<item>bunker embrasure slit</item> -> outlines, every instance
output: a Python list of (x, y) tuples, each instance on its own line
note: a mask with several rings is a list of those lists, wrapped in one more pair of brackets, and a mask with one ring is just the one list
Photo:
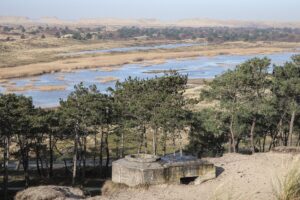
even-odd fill
[(180, 178), (180, 184), (183, 184), (188, 185), (194, 182), (198, 177), (199, 176), (194, 176), (196, 177), (184, 177)]

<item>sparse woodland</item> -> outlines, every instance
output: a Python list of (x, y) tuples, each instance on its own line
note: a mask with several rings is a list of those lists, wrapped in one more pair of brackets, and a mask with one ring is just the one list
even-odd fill
[(134, 38), (139, 39), (156, 39), (181, 40), (202, 38), (210, 42), (246, 41), (264, 41), (295, 42), (299, 42), (300, 40), (299, 34), (300, 28), (256, 28), (246, 27), (242, 28), (222, 27), (201, 27), (197, 28), (187, 27), (180, 27), (148, 28), (133, 26), (122, 27), (113, 29), (105, 26), (91, 27), (45, 26), (33, 26), (25, 27), (21, 25), (17, 26), (4, 25), (0, 25), (0, 33), (8, 36), (0, 41), (14, 41), (15, 36), (17, 36), (21, 39), (37, 36), (44, 40), (47, 36), (51, 37), (62, 38), (71, 38), (75, 40), (125, 40)]
[[(207, 87), (199, 95), (199, 99), (188, 99), (183, 95), (187, 85), (188, 77), (177, 73), (172, 73), (151, 79), (142, 79), (129, 77), (123, 82), (117, 82), (115, 88), (111, 88), (106, 92), (97, 90), (96, 86), (86, 87), (82, 84), (76, 85), (74, 90), (66, 100), (61, 100), (58, 109), (47, 109), (35, 108), (31, 98), (13, 94), (0, 94), (0, 126), (2, 161), (2, 169), (4, 194), (7, 198), (7, 191), (11, 170), (8, 165), (8, 161), (19, 160), (23, 172), (25, 188), (31, 186), (32, 172), (29, 168), (30, 163), (35, 163), (37, 176), (46, 182), (55, 176), (54, 162), (59, 161), (65, 164), (65, 176), (72, 177), (70, 184), (75, 185), (82, 184), (89, 170), (95, 169), (106, 176), (109, 172), (110, 160), (119, 158), (129, 153), (149, 153), (162, 155), (175, 152), (187, 152), (200, 157), (209, 155), (216, 156), (226, 152), (247, 152), (251, 153), (268, 151), (277, 146), (300, 146), (300, 120), (299, 116), (300, 96), (300, 56), (293, 56), (291, 61), (286, 63), (282, 66), (271, 66), (268, 58), (254, 58), (238, 65), (235, 69), (226, 72), (207, 83)], [(200, 111), (193, 111), (193, 104), (206, 102), (215, 102), (215, 106), (206, 108)], [(183, 132), (188, 132), (188, 145), (183, 145)], [(66, 162), (72, 162), (71, 166), (67, 166)]]

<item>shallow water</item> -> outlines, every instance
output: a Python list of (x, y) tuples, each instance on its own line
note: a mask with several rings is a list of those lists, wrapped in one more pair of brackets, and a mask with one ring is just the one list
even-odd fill
[[(167, 60), (167, 62), (162, 64), (157, 64), (145, 67), (143, 64), (133, 64), (125, 65), (120, 68), (113, 71), (101, 71), (101, 69), (96, 70), (92, 69), (84, 70), (80, 70), (73, 72), (63, 72), (43, 75), (35, 77), (36, 81), (32, 81), (32, 78), (14, 79), (10, 80), (18, 86), (23, 86), (27, 84), (32, 84), (36, 86), (45, 85), (65, 85), (68, 87), (63, 91), (38, 91), (30, 90), (22, 92), (16, 92), (19, 94), (23, 94), (26, 96), (32, 96), (34, 104), (37, 106), (46, 107), (51, 107), (59, 105), (59, 98), (66, 99), (68, 94), (73, 90), (74, 85), (82, 82), (87, 86), (95, 83), (101, 92), (106, 92), (107, 87), (114, 87), (115, 81), (103, 83), (100, 83), (99, 78), (110, 77), (115, 77), (122, 81), (124, 81), (128, 76), (144, 78), (150, 78), (163, 75), (163, 73), (144, 73), (146, 72), (150, 72), (154, 70), (171, 70), (169, 69), (177, 70), (183, 74), (187, 74), (190, 79), (203, 78), (213, 78), (218, 75), (229, 69), (233, 69), (238, 64), (250, 58), (254, 57), (254, 55), (245, 56), (241, 56), (221, 55), (223, 56), (207, 57), (202, 57), (186, 60)], [(271, 59), (273, 64), (282, 64), (290, 59), (290, 57), (295, 53), (279, 53), (275, 54), (267, 55)], [(4, 88), (0, 86), (0, 92), (5, 92)], [(256, 57), (264, 57), (260, 55)]]

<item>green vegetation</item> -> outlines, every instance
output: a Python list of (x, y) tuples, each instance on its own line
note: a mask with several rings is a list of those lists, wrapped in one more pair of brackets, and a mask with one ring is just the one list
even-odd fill
[[(208, 114), (216, 116), (216, 122), (203, 127), (208, 132), (213, 132), (218, 138), (220, 133), (227, 134), (229, 145), (228, 151), (239, 152), (240, 143), (249, 144), (252, 153), (259, 151), (265, 151), (267, 140), (270, 140), (268, 150), (278, 145), (290, 146), (295, 145), (299, 145), (300, 137), (298, 137), (296, 141), (292, 140), (295, 135), (299, 136), (299, 118), (297, 118), (300, 102), (300, 56), (292, 56), (292, 61), (284, 64), (284, 66), (274, 66), (273, 73), (269, 73), (270, 69), (270, 60), (267, 58), (253, 58), (237, 66), (234, 70), (230, 70), (219, 76), (209, 83), (209, 89), (204, 90), (201, 95), (201, 100), (216, 100), (219, 104)], [(198, 142), (199, 146), (193, 144), (196, 149), (209, 143)], [(209, 120), (212, 117), (204, 117)], [(221, 119), (221, 125), (216, 125), (219, 124)], [(218, 117), (221, 113), (222, 117)], [(201, 123), (205, 125), (208, 123)]]
[(193, 40), (199, 38), (205, 39), (210, 42), (242, 41), (269, 41), (292, 42), (300, 42), (300, 28), (251, 28), (247, 27), (241, 28), (217, 27), (201, 27), (197, 28), (187, 27), (171, 27), (157, 28), (127, 27), (123, 27), (115, 29), (110, 29), (103, 26), (95, 27), (62, 27), (48, 26), (44, 27), (40, 26), (36, 27), (10, 26), (0, 26), (0, 33), (8, 35), (23, 35), (27, 34), (31, 36), (40, 35), (48, 35), (59, 38), (61, 37), (66, 38), (72, 38), (76, 40), (91, 40), (89, 39), (98, 40), (124, 40), (133, 38), (140, 39), (157, 39), (180, 40), (192, 39)]
[[(214, 107), (208, 107), (199, 111), (192, 111), (194, 101), (187, 99), (183, 95), (187, 86), (188, 77), (175, 72), (151, 79), (142, 79), (129, 77), (123, 82), (117, 82), (114, 89), (110, 88), (108, 93), (102, 93), (94, 86), (86, 87), (82, 84), (76, 85), (74, 90), (66, 100), (61, 100), (59, 108), (47, 110), (33, 107), (31, 98), (13, 94), (0, 94), (0, 133), (2, 140), (1, 146), (3, 155), (3, 191), (6, 199), (10, 175), (14, 173), (8, 164), (9, 160), (18, 159), (22, 166), (25, 188), (33, 184), (31, 178), (34, 174), (44, 180), (45, 185), (55, 179), (55, 161), (63, 161), (65, 171), (64, 178), (72, 177), (69, 183), (73, 185), (83, 184), (91, 170), (99, 171), (102, 177), (106, 178), (109, 172), (110, 161), (124, 156), (129, 153), (149, 153), (162, 155), (177, 151), (181, 154), (185, 151), (198, 156), (213, 155), (221, 155), (227, 147), (229, 152), (241, 152), (245, 149), (252, 153), (263, 152), (276, 146), (285, 146), (300, 145), (300, 121), (298, 117), (300, 102), (300, 56), (292, 56), (292, 61), (270, 69), (271, 61), (267, 58), (253, 58), (237, 66), (234, 70), (230, 70), (210, 81), (200, 95), (200, 103), (206, 101), (216, 102)], [(36, 173), (29, 169), (33, 162), (36, 166)], [(189, 133), (187, 142), (184, 133)], [(67, 161), (71, 161), (72, 165), (68, 165)]]
[(114, 37), (127, 38), (142, 36), (146, 36), (149, 38), (164, 38), (176, 40), (190, 39), (203, 38), (210, 42), (240, 41), (281, 41), (292, 42), (299, 41), (299, 29), (281, 28), (238, 28), (216, 27), (187, 28), (180, 27), (182, 28), (171, 27), (167, 28), (149, 28), (127, 27), (123, 27), (118, 30)]
[[(66, 171), (65, 177), (72, 173), (72, 185), (85, 182), (86, 171), (93, 160), (93, 166), (105, 176), (109, 173), (110, 158), (124, 157), (127, 146), (131, 142), (125, 142), (125, 138), (130, 134), (133, 138), (135, 152), (141, 152), (148, 153), (148, 138), (152, 129), (152, 154), (158, 154), (158, 132), (163, 130), (164, 143), (162, 148), (165, 154), (167, 150), (167, 140), (171, 138), (175, 146), (175, 140), (180, 140), (181, 131), (185, 126), (187, 112), (183, 109), (186, 103), (183, 94), (187, 81), (187, 77), (175, 73), (158, 78), (146, 80), (129, 77), (125, 82), (116, 84), (116, 89), (111, 91), (110, 95), (101, 93), (97, 90), (96, 86), (85, 87), (81, 84), (75, 86), (75, 91), (71, 93), (65, 101), (61, 100), (59, 109), (45, 110), (34, 107), (30, 98), (13, 94), (0, 95), (0, 113), (1, 125), (0, 132), (4, 142), (2, 145), (3, 149), (4, 176), (3, 180), (4, 188), (4, 196), (7, 197), (7, 187), (9, 179), (9, 170), (8, 161), (13, 158), (21, 161), (25, 182), (24, 186), (28, 187), (31, 183), (30, 176), (32, 172), (28, 167), (34, 160), (39, 178), (52, 180), (55, 169), (54, 163), (57, 153), (61, 154), (60, 159), (64, 160)], [(117, 144), (114, 155), (111, 155), (111, 141)], [(73, 159), (72, 171), (66, 164), (71, 155)], [(59, 142), (65, 141), (64, 147), (59, 147)], [(94, 141), (92, 145), (87, 141), (92, 137)], [(72, 143), (68, 150), (67, 143)], [(179, 141), (181, 151), (183, 146)], [(100, 142), (97, 136), (100, 135)], [(14, 150), (10, 149), (14, 145)], [(97, 165), (95, 160), (99, 161)]]

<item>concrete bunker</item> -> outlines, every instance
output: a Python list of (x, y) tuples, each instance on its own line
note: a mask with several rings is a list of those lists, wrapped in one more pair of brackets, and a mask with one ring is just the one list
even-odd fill
[(188, 184), (191, 182), (198, 184), (207, 180), (212, 179), (216, 177), (216, 169), (213, 164), (203, 160), (190, 156), (185, 155), (181, 156), (176, 154), (177, 155), (169, 155), (162, 157), (155, 156), (148, 154), (132, 154), (134, 155), (129, 155), (122, 159), (117, 160), (112, 163), (112, 181), (116, 183), (121, 183), (125, 184), (129, 186), (148, 185), (170, 183)]

